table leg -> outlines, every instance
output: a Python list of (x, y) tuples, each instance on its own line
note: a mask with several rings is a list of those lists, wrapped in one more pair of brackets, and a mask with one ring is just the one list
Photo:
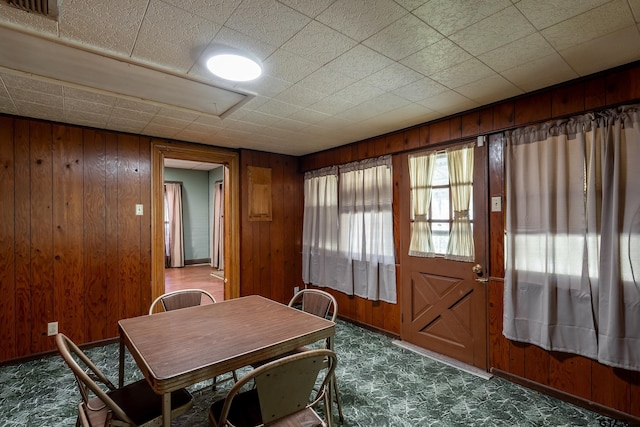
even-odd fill
[(171, 394), (172, 393), (168, 392), (163, 394), (162, 410), (163, 418), (163, 427), (171, 427)]
[(123, 387), (124, 383), (124, 370), (125, 348), (124, 341), (121, 337), (120, 341), (119, 350), (119, 370), (118, 385), (119, 387)]

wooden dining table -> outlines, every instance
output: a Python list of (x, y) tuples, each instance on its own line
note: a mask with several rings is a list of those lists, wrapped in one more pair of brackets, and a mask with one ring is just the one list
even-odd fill
[(253, 295), (211, 304), (119, 320), (120, 348), (119, 382), (122, 387), (124, 372), (124, 350), (126, 346), (154, 391), (163, 396), (163, 426), (171, 426), (171, 392), (240, 368), (284, 354), (302, 346), (327, 338), (331, 339), (335, 332), (335, 323), (322, 318), (257, 295)]

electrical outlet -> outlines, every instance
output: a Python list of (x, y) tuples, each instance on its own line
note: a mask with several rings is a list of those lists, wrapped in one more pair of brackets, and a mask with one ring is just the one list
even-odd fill
[(58, 332), (58, 322), (51, 322), (49, 323), (48, 324), (48, 336), (52, 336), (57, 334)]
[(299, 291), (299, 287), (297, 286), (295, 287), (294, 288), (294, 295), (298, 293)]
[(136, 215), (139, 216), (143, 215), (143, 205), (141, 204), (136, 204)]

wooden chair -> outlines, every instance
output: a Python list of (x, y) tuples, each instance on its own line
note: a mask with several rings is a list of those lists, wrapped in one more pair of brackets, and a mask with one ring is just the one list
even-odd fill
[(216, 302), (215, 298), (208, 292), (202, 289), (185, 289), (166, 293), (156, 298), (152, 303), (149, 310), (149, 315), (154, 313), (160, 302), (164, 311), (168, 311), (201, 305), (203, 298), (213, 303)]
[[(75, 426), (92, 427), (105, 427), (110, 426), (127, 427), (157, 426), (161, 425), (162, 415), (162, 397), (154, 392), (145, 379), (132, 383), (117, 389), (111, 382), (83, 352), (68, 338), (59, 332), (56, 336), (56, 344), (63, 359), (73, 372), (81, 394), (82, 400), (78, 407), (78, 418)], [(188, 411), (193, 405), (193, 398), (187, 390), (181, 389), (171, 393), (171, 418), (173, 419)]]
[[(331, 404), (328, 392), (328, 384), (333, 375), (337, 360), (334, 352), (326, 348), (298, 353), (275, 360), (250, 371), (233, 386), (224, 399), (213, 403), (209, 412), (209, 418), (213, 427), (235, 427), (264, 426), (277, 427), (310, 426), (331, 426)], [(313, 408), (322, 401), (323, 403), (326, 422), (321, 419)], [(253, 380), (254, 387), (244, 391), (240, 390)], [(321, 382), (319, 388), (313, 388), (320, 378)]]
[[(202, 289), (185, 289), (166, 293), (156, 298), (152, 303), (149, 310), (149, 315), (153, 314), (157, 306), (162, 305), (164, 311), (169, 311), (202, 305), (203, 299), (216, 304), (215, 298), (208, 292)], [(237, 375), (235, 371), (232, 371), (230, 377), (221, 379), (214, 378), (213, 383), (213, 389), (215, 390), (218, 384), (232, 380), (237, 382)]]

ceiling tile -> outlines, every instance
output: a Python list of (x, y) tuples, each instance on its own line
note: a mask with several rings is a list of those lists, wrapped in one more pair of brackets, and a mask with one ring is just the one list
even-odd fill
[[(211, 21), (221, 25), (227, 20), (242, 1), (243, 0), (161, 0), (172, 5), (179, 8), (180, 8)], [(155, 2), (159, 0), (151, 0)]]
[(149, 121), (145, 121), (133, 120), (129, 118), (125, 117), (119, 117), (111, 115), (106, 126), (107, 129), (120, 130), (125, 132), (136, 133), (140, 133), (144, 129), (148, 122)]
[(263, 73), (257, 80), (246, 82), (240, 82), (232, 86), (243, 91), (247, 91), (251, 93), (255, 93), (267, 98), (271, 98), (274, 97), (292, 85), (292, 83)]
[(419, 102), (421, 105), (446, 115), (450, 114), (455, 111), (466, 110), (479, 106), (479, 104), (453, 91), (448, 91)]
[(391, 93), (386, 93), (362, 103), (342, 113), (341, 117), (351, 120), (361, 120), (382, 114), (410, 104), (410, 101), (407, 100)]
[(267, 43), (279, 46), (288, 40), (310, 22), (309, 18), (294, 10), (274, 0), (244, 0), (225, 24), (227, 26), (231, 28)]
[(62, 109), (64, 106), (64, 98), (60, 95), (53, 95), (49, 93), (33, 91), (20, 88), (9, 88), (9, 92), (11, 97), (16, 103), (21, 102), (26, 102), (44, 105), (48, 105), (54, 108)]
[(557, 54), (554, 54), (526, 63), (504, 71), (499, 73), (504, 77), (518, 87), (527, 92), (532, 91), (546, 87), (550, 85), (555, 81), (566, 81), (578, 77), (577, 73), (569, 67), (565, 61)]
[(291, 119), (292, 118), (285, 118), (273, 124), (272, 127), (276, 129), (281, 129), (291, 131), (299, 131), (310, 124), (303, 122)]
[(495, 72), (478, 60), (473, 58), (445, 70), (432, 74), (430, 78), (452, 89), (492, 75)]
[(407, 10), (412, 11), (416, 9), (429, 1), (430, 0), (395, 0), (396, 2)]
[(332, 94), (354, 83), (356, 80), (339, 72), (331, 70), (326, 67), (322, 67), (303, 79), (300, 83), (306, 87), (313, 90), (325, 93), (328, 95)]
[(384, 93), (384, 91), (363, 81), (359, 81), (341, 90), (334, 95), (341, 96), (348, 100), (352, 103), (356, 105), (375, 97), (379, 96)]
[(357, 42), (350, 38), (316, 21), (312, 21), (303, 29), (284, 44), (283, 49), (294, 53), (307, 59), (318, 65), (323, 65), (333, 60), (355, 46)]
[(260, 106), (257, 110), (271, 115), (276, 116), (283, 118), (288, 117), (300, 109), (300, 107), (280, 101), (273, 99)]
[(83, 44), (101, 48), (127, 57), (131, 55), (138, 32), (147, 7), (147, 2), (118, 2), (115, 8), (113, 2), (89, 2), (85, 0), (65, 0), (61, 8), (58, 22), (60, 38), (77, 41)]
[(469, 99), (483, 105), (492, 103), (504, 99), (519, 95), (524, 92), (500, 75), (493, 75), (456, 88), (457, 92)]
[(258, 111), (249, 111), (241, 120), (246, 121), (253, 123), (257, 125), (266, 126), (270, 126), (281, 119), (281, 117), (276, 116)]
[(111, 122), (115, 119), (130, 120), (132, 121), (148, 123), (154, 116), (154, 114), (142, 111), (122, 108), (115, 106), (111, 111)]
[(0, 76), (4, 82), (7, 88), (27, 90), (51, 95), (62, 96), (63, 94), (62, 86), (56, 83), (52, 83), (46, 80), (29, 78), (26, 74), (24, 75), (8, 73), (2, 73)]
[(363, 44), (395, 60), (399, 60), (408, 56), (442, 39), (442, 35), (424, 22), (413, 15), (408, 14), (364, 41)]
[(81, 112), (85, 112), (93, 114), (98, 114), (102, 115), (107, 116), (111, 113), (112, 106), (88, 101), (70, 98), (66, 98), (64, 101), (64, 108), (67, 113), (70, 111)]
[[(272, 53), (276, 51), (278, 45), (269, 43), (261, 39), (244, 34), (226, 26), (224, 26), (216, 35), (209, 48), (202, 53), (207, 54), (209, 49), (222, 45), (246, 51), (253, 55), (262, 61), (269, 57)], [(206, 58), (202, 58), (202, 64), (206, 63)]]
[(338, 94), (333, 94), (310, 106), (309, 105), (309, 109), (331, 116), (338, 114), (354, 106), (354, 104), (346, 100)]
[(471, 54), (476, 56), (523, 37), (535, 32), (535, 29), (515, 7), (511, 6), (498, 12), (491, 16), (479, 22), (457, 32), (451, 35), (450, 39)]
[(631, 7), (636, 23), (640, 23), (640, 0), (629, 0), (629, 3)]
[(144, 114), (154, 116), (160, 109), (160, 107), (156, 105), (144, 102), (137, 101), (124, 98), (118, 98), (115, 105), (117, 108), (132, 111), (139, 112)]
[(413, 11), (415, 15), (434, 28), (446, 36), (448, 36), (481, 20), (513, 4), (508, 0), (477, 1), (457, 0), (433, 0), (428, 2), (424, 5)]
[(611, 0), (520, 0), (515, 5), (532, 24), (539, 30), (543, 29), (583, 13), (594, 8), (609, 2)]
[(183, 129), (191, 123), (188, 121), (179, 120), (174, 118), (162, 116), (155, 116), (150, 120), (150, 125), (157, 125), (164, 126), (176, 129)]
[(54, 121), (63, 122), (65, 118), (63, 107), (58, 108), (52, 105), (54, 104), (46, 105), (14, 99), (14, 103), (17, 108), (19, 114), (23, 116), (29, 117), (46, 119)]
[(432, 45), (431, 45), (400, 61), (403, 64), (427, 76), (438, 71), (446, 69), (471, 58), (471, 55), (447, 39), (444, 39)]
[[(618, 64), (631, 62), (637, 59), (640, 55), (640, 34), (639, 29), (635, 24), (625, 29), (620, 30), (602, 37), (597, 38), (585, 43), (574, 46), (560, 52), (563, 57), (572, 68), (581, 75), (586, 75), (604, 70), (612, 67)], [(597, 57), (599, 61), (593, 62), (592, 57)]]
[(347, 52), (329, 63), (325, 66), (330, 69), (341, 73), (356, 79), (362, 79), (390, 65), (393, 61), (383, 56), (371, 49), (362, 45), (358, 45)]
[(366, 39), (384, 28), (406, 14), (406, 10), (394, 2), (382, 0), (338, 0), (330, 6), (322, 13), (318, 15), (317, 20), (346, 35), (360, 42)]
[(317, 69), (317, 65), (306, 59), (295, 54), (282, 49), (279, 49), (270, 56), (263, 64), (264, 73), (292, 83), (296, 83)]
[(289, 118), (309, 124), (313, 124), (318, 122), (327, 118), (328, 115), (311, 109), (302, 109), (294, 113)]
[(18, 115), (18, 111), (17, 108), (14, 103), (10, 98), (0, 96), (0, 112), (8, 114)]
[(394, 90), (394, 93), (404, 98), (414, 102), (420, 101), (433, 96), (439, 94), (448, 90), (448, 88), (441, 84), (429, 78), (426, 77), (418, 81)]
[(108, 118), (96, 115), (94, 116), (90, 115), (84, 116), (71, 116), (67, 114), (64, 119), (69, 123), (81, 126), (103, 129), (106, 127), (107, 120)]
[(555, 53), (555, 51), (547, 41), (538, 33), (535, 33), (500, 47), (496, 49), (481, 55), (478, 58), (494, 70), (499, 72), (533, 60), (539, 58)]
[(201, 115), (195, 112), (179, 109), (165, 107), (161, 107), (157, 112), (156, 115), (160, 117), (168, 117), (188, 122), (192, 122), (197, 119)]
[(391, 65), (371, 75), (364, 79), (363, 81), (386, 91), (392, 91), (396, 89), (422, 79), (423, 75), (399, 63), (392, 63)]
[(162, 63), (171, 68), (187, 72), (200, 55), (201, 51), (209, 44), (216, 34), (219, 27), (210, 21), (178, 8), (158, 1), (151, 2), (143, 20), (133, 52), (132, 57), (156, 63)]
[(317, 92), (302, 85), (294, 85), (279, 94), (274, 98), (287, 103), (306, 107), (319, 101), (328, 95), (318, 92)]
[(542, 34), (551, 44), (558, 51), (564, 50), (568, 48), (605, 35), (635, 24), (632, 14), (630, 12), (629, 5), (626, 0), (615, 0), (603, 6), (599, 7), (543, 30)]
[(280, 0), (281, 2), (298, 11), (312, 18), (314, 18), (332, 4), (336, 0)]
[(116, 101), (116, 97), (102, 93), (85, 90), (67, 86), (63, 87), (64, 95), (66, 99), (72, 99), (110, 106), (115, 105)]

